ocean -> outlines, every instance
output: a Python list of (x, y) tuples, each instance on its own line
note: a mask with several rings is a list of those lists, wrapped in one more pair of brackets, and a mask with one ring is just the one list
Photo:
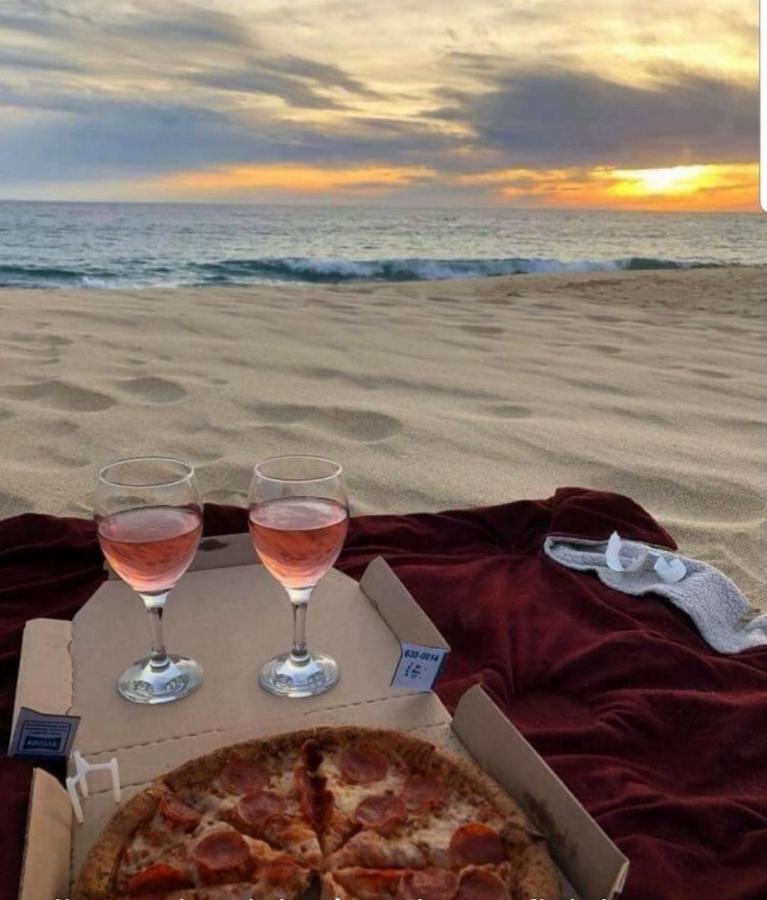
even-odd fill
[(767, 217), (754, 214), (700, 214), (497, 209), (399, 209), (352, 207), (195, 204), (61, 203), (0, 201), (0, 287), (109, 288), (175, 287), (231, 284), (419, 280), (545, 273), (767, 264)]

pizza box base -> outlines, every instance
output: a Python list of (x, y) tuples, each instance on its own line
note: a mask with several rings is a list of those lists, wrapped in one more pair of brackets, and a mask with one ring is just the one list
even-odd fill
[[(24, 706), (43, 712), (83, 716), (75, 745), (91, 763), (118, 757), (124, 799), (139, 790), (155, 777), (196, 756), (238, 741), (318, 725), (355, 724), (402, 729), (474, 758), (486, 772), (501, 782), (546, 834), (562, 880), (564, 899), (611, 900), (623, 889), (629, 862), (479, 686), (467, 691), (452, 718), (433, 692), (411, 693), (389, 685), (401, 653), (401, 641), (446, 648), (444, 640), (383, 560), (373, 561), (359, 584), (333, 570), (317, 588), (308, 613), (308, 643), (334, 654), (341, 664), (341, 682), (321, 697), (294, 700), (272, 697), (259, 688), (256, 677), (260, 663), (289, 643), (290, 611), (282, 590), (261, 566), (252, 564), (252, 551), (241, 535), (213, 541), (173, 592), (166, 614), (168, 648), (191, 655), (202, 663), (206, 681), (195, 694), (174, 705), (145, 706), (128, 703), (117, 694), (114, 681), (120, 669), (146, 652), (148, 627), (141, 602), (121, 581), (107, 581), (70, 622), (40, 619), (26, 623), (14, 713)], [(108, 780), (96, 772), (89, 777), (90, 795), (83, 802), (85, 824), (76, 825), (66, 791), (43, 769), (34, 770), (19, 900), (64, 900), (82, 860), (115, 807)]]

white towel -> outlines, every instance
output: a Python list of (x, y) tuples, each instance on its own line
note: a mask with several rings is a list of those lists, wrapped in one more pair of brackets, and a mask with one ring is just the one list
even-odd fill
[(544, 552), (557, 563), (574, 570), (596, 572), (603, 583), (614, 589), (638, 597), (653, 594), (661, 595), (689, 615), (708, 644), (721, 653), (730, 654), (767, 644), (767, 616), (754, 609), (733, 581), (716, 568), (706, 563), (638, 542), (622, 540), (615, 533), (610, 541), (597, 541), (561, 536), (547, 536), (544, 545)]

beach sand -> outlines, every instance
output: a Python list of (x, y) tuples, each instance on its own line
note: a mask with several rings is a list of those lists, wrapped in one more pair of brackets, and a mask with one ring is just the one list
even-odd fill
[(243, 504), (254, 461), (280, 452), (317, 452), (344, 462), (354, 513), (432, 511), (551, 495), (557, 486), (577, 485), (617, 491), (633, 497), (668, 527), (685, 552), (707, 559), (731, 574), (754, 602), (767, 609), (767, 269), (744, 268), (547, 276), (404, 284), (115, 291), (0, 290), (0, 517), (28, 511), (90, 516), (90, 496), (97, 466), (115, 457), (150, 453), (177, 454), (195, 462), (206, 500)]

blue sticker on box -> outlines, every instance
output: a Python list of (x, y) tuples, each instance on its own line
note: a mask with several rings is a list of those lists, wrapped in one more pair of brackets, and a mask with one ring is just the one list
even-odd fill
[(16, 723), (10, 748), (9, 755), (68, 759), (70, 754), (80, 720), (78, 716), (61, 715), (41, 713), (26, 707), (21, 707)]
[(439, 675), (442, 667), (449, 652), (447, 649), (422, 646), (406, 642), (401, 643), (402, 652), (392, 682), (393, 687), (418, 692), (426, 692), (431, 690)]

